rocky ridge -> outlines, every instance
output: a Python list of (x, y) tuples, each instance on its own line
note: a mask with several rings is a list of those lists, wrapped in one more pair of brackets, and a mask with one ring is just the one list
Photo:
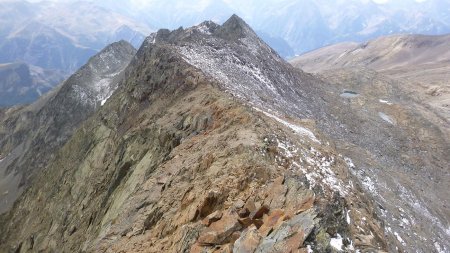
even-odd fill
[[(184, 42), (179, 37), (205, 34), (202, 25), (191, 29), (170, 32), (163, 30), (147, 39), (127, 68), (118, 89), (96, 113), (82, 124), (45, 170), (37, 176), (30, 188), (19, 198), (12, 211), (2, 217), (2, 242), (20, 252), (39, 250), (60, 251), (116, 252), (121, 251), (173, 252), (233, 250), (240, 252), (253, 251), (288, 251), (329, 250), (386, 249), (381, 222), (376, 218), (370, 199), (366, 198), (351, 174), (344, 158), (336, 153), (331, 146), (321, 145), (324, 140), (311, 130), (311, 122), (304, 122), (273, 115), (243, 103), (224, 91), (230, 86), (190, 64), (181, 53), (183, 49), (172, 42)], [(254, 34), (242, 20), (234, 16), (222, 26), (213, 25), (220, 35), (208, 36), (222, 38), (233, 46), (243, 36)], [(272, 52), (267, 58), (280, 63), (289, 66)], [(243, 76), (243, 86), (253, 84), (252, 76)], [(252, 53), (260, 50), (271, 50), (260, 41)]]
[[(379, 182), (369, 183), (363, 179), (376, 175), (371, 168), (389, 164), (394, 172), (404, 160), (388, 152), (402, 144), (405, 154), (416, 155), (405, 129), (395, 130), (396, 137), (391, 136), (391, 127), (378, 117), (341, 113), (350, 103), (329, 90), (329, 83), (291, 67), (258, 38), (248, 25), (236, 15), (222, 25), (206, 22), (188, 29), (161, 30), (147, 38), (120, 78), (117, 89), (104, 105), (81, 125), (48, 166), (18, 200), (11, 211), (0, 218), (0, 243), (17, 252), (47, 251), (118, 252), (332, 252), (344, 251), (383, 252), (397, 250), (426, 250), (435, 245), (415, 240), (419, 237), (393, 227), (390, 233), (385, 225), (386, 216), (382, 210), (392, 212), (393, 206), (382, 206), (372, 190)], [(425, 221), (413, 224), (433, 234), (438, 230), (426, 226)], [(388, 203), (396, 203), (398, 196), (382, 195)], [(360, 126), (352, 122), (368, 121)], [(383, 160), (374, 154), (384, 154)], [(442, 237), (438, 244), (444, 246)]]

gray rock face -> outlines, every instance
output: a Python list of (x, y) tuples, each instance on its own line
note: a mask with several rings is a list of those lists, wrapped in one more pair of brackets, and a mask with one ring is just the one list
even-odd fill
[[(4, 193), (0, 197), (0, 211), (4, 212), (12, 206), (13, 202), (29, 184), (34, 175), (40, 171), (54, 155), (57, 149), (64, 144), (78, 126), (82, 122), (102, 106), (118, 86), (117, 80), (134, 55), (136, 51), (130, 44), (125, 41), (121, 41), (110, 45), (89, 60), (87, 64), (61, 84), (61, 86), (31, 105), (22, 108), (10, 109), (2, 120), (0, 140), (0, 151), (1, 155), (0, 170), (2, 177), (0, 190)], [(7, 178), (14, 177), (14, 183)]]

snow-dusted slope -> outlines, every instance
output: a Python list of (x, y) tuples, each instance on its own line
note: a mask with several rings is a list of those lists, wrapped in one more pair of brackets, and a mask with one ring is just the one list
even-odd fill
[(12, 109), (8, 111), (0, 127), (0, 156), (3, 160), (0, 164), (0, 189), (2, 193), (0, 197), (0, 214), (12, 206), (13, 202), (28, 185), (34, 177), (46, 164), (53, 156), (57, 149), (64, 144), (78, 126), (82, 122), (101, 107), (118, 86), (118, 79), (133, 57), (136, 51), (131, 44), (121, 41), (112, 44), (90, 59), (88, 63), (59, 86), (33, 104), (16, 110)]
[(121, 42), (111, 44), (100, 52), (97, 56), (93, 57), (80, 71), (76, 73), (75, 77), (79, 76), (86, 79), (80, 82), (77, 82), (70, 86), (71, 90), (70, 96), (74, 97), (76, 101), (80, 102), (80, 103), (94, 107), (98, 106), (98, 104), (103, 105), (117, 87), (117, 81), (113, 80), (126, 68), (127, 64), (124, 64), (123, 55), (133, 55), (134, 50), (129, 44), (124, 41), (119, 41)]
[[(289, 111), (305, 117), (312, 116), (306, 104), (316, 101), (316, 97), (306, 93), (313, 93), (315, 89), (312, 84), (318, 81), (304, 73), (295, 70), (280, 57), (256, 35), (250, 27), (238, 16), (234, 15), (221, 26), (211, 22), (206, 22), (185, 30), (176, 30), (170, 33), (166, 30), (161, 30), (147, 39), (144, 43), (144, 47), (149, 47), (155, 43), (168, 43), (176, 46), (175, 48), (187, 62), (200, 69), (214, 79), (226, 90), (234, 96), (244, 100), (252, 105), (270, 110)], [(299, 93), (299, 86), (303, 86), (303, 94)]]

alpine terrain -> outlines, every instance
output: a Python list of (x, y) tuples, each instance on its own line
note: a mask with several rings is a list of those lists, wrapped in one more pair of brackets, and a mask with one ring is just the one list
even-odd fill
[[(435, 252), (449, 251), (448, 174), (448, 132), (445, 127), (445, 119), (403, 91), (395, 79), (367, 70), (365, 82), (358, 82), (359, 74), (338, 75), (333, 79), (307, 73), (290, 65), (258, 37), (242, 19), (234, 15), (221, 25), (208, 20), (193, 27), (173, 30), (162, 29), (146, 38), (137, 52), (126, 42), (114, 43), (90, 59), (88, 63), (49, 94), (30, 106), (1, 110), (0, 169), (10, 179), (2, 181), (3, 213), (0, 218), (0, 252)], [(347, 92), (340, 92), (347, 83), (352, 85)]]
[(0, 0), (0, 88), (0, 107), (28, 104), (35, 101), (85, 64), (89, 58), (97, 53), (105, 46), (115, 41), (125, 40), (137, 47), (141, 44), (145, 37), (152, 29), (138, 24), (139, 22), (97, 5), (86, 1), (79, 1), (71, 3), (60, 1), (48, 1)]
[[(447, 242), (450, 235), (450, 215), (448, 206), (449, 198), (446, 194), (449, 190), (450, 121), (450, 71), (450, 36), (397, 35), (383, 37), (364, 43), (343, 43), (316, 50), (293, 59), (292, 64), (306, 71), (314, 73), (316, 77), (330, 83), (330, 90), (347, 100), (348, 114), (363, 114), (375, 118), (391, 126), (385, 130), (390, 131), (389, 143), (400, 135), (398, 131), (406, 133), (405, 138), (415, 142), (415, 150), (423, 155), (410, 156), (401, 148), (391, 150), (392, 154), (403, 157), (404, 163), (396, 169), (390, 164), (371, 170), (370, 181), (377, 180), (379, 185), (385, 185), (382, 190), (374, 185), (372, 189), (377, 192), (378, 203), (383, 207), (389, 232), (393, 231), (392, 224), (399, 226), (402, 231), (417, 227), (416, 221), (421, 220), (433, 225), (430, 229), (436, 231), (422, 234), (418, 239), (434, 243), (435, 252), (446, 252), (449, 248), (448, 244), (442, 245), (437, 238), (444, 238)], [(388, 203), (386, 196), (392, 194), (392, 189), (400, 197), (390, 209), (383, 203)], [(406, 238), (410, 239), (411, 231), (398, 238), (409, 244)], [(385, 159), (385, 154), (374, 154), (378, 160)], [(421, 234), (414, 230), (413, 235)]]

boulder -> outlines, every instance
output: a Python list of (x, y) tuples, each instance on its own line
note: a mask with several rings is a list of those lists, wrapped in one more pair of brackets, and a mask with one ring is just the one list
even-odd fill
[(236, 241), (234, 244), (233, 251), (235, 253), (251, 253), (255, 252), (256, 248), (258, 247), (259, 243), (262, 238), (256, 226), (254, 225), (249, 226)]
[(223, 214), (222, 213), (221, 211), (215, 211), (209, 215), (204, 219), (203, 219), (202, 223), (207, 226), (208, 226), (212, 225), (210, 224), (217, 221), (221, 219)]
[(213, 223), (202, 233), (198, 239), (198, 243), (205, 246), (208, 245), (220, 245), (225, 244), (231, 241), (231, 235), (235, 232), (241, 230), (242, 226), (239, 222), (237, 216), (231, 214), (223, 215), (221, 219)]
[(285, 215), (285, 212), (281, 209), (278, 209), (271, 211), (269, 215), (265, 215), (263, 220), (263, 224), (259, 229), (259, 233), (260, 231), (261, 235), (266, 236), (270, 234), (276, 226), (280, 224), (284, 219)]

